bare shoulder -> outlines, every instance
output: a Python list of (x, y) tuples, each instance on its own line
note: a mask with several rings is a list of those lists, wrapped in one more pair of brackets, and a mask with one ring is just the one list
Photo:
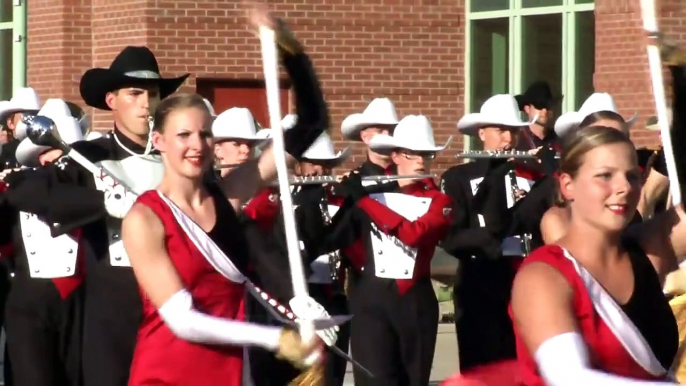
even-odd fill
[(122, 222), (122, 235), (125, 242), (132, 239), (144, 239), (158, 235), (162, 236), (164, 232), (164, 228), (162, 223), (158, 216), (147, 206), (140, 203), (136, 203), (131, 208), (125, 217)]
[(512, 293), (513, 303), (516, 297), (523, 294), (526, 295), (524, 300), (530, 299), (532, 295), (547, 294), (557, 296), (571, 293), (571, 288), (567, 280), (561, 272), (550, 264), (541, 261), (537, 261), (524, 265), (517, 273), (513, 285)]
[(573, 306), (573, 291), (571, 285), (560, 271), (548, 263), (536, 261), (525, 265), (518, 271), (513, 285), (511, 305), (512, 304), (513, 323), (520, 337), (528, 349), (530, 353), (536, 352), (539, 346), (548, 339), (563, 333), (576, 331), (578, 325)]

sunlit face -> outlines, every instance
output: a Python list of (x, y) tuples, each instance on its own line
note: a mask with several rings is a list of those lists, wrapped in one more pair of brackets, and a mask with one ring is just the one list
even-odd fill
[(254, 156), (254, 148), (257, 143), (258, 142), (240, 139), (233, 139), (229, 140), (220, 140), (215, 142), (214, 149), (215, 158), (219, 164), (230, 165), (240, 164), (246, 162)]
[(331, 169), (323, 165), (309, 162), (303, 162), (298, 163), (296, 170), (297, 174), (301, 176), (322, 176), (331, 174)]
[(435, 152), (417, 152), (405, 149), (400, 149), (391, 153), (392, 162), (397, 166), (397, 171), (399, 175), (425, 174), (430, 172), (432, 161), (435, 157)]
[(484, 150), (492, 151), (499, 150), (508, 150), (512, 148), (516, 145), (516, 135), (517, 128), (509, 127), (485, 127), (479, 129), (478, 132), (479, 137), (483, 142)]
[(10, 114), (6, 119), (4, 123), (6, 128), (13, 136), (16, 131), (16, 130), (21, 121), (23, 117), (23, 113), (19, 112), (11, 114)]
[(548, 122), (554, 118), (554, 114), (553, 110), (547, 107), (544, 107), (540, 109), (532, 105), (525, 105), (524, 108), (530, 122), (537, 114), (538, 116), (536, 123), (542, 126), (547, 126)]
[(152, 139), (154, 147), (161, 153), (167, 173), (174, 173), (183, 177), (191, 179), (201, 178), (203, 174), (212, 164), (212, 145), (213, 141), (209, 113), (198, 108), (186, 108), (173, 111), (168, 115), (162, 132), (153, 132)]
[(590, 226), (605, 232), (620, 232), (631, 220), (635, 214), (640, 195), (641, 185), (640, 175), (635, 148), (625, 142), (600, 146), (586, 153), (577, 175), (573, 179), (570, 175), (563, 173), (560, 177), (560, 189), (563, 196), (569, 201), (572, 212), (572, 219), (577, 219)]
[(106, 102), (112, 111), (119, 130), (124, 131), (136, 136), (143, 137), (148, 135), (149, 131), (149, 116), (153, 115), (156, 108), (160, 101), (159, 90), (157, 84), (145, 87), (133, 87), (120, 89), (115, 92), (111, 92), (106, 95)]
[(57, 160), (61, 157), (63, 153), (61, 149), (50, 149), (40, 154), (38, 158), (40, 165), (46, 165), (51, 163)]

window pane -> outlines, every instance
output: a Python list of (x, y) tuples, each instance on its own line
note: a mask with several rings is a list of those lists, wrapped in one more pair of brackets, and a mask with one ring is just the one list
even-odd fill
[(509, 0), (471, 0), (471, 7), (470, 11), (473, 12), (491, 11), (502, 10), (507, 10), (509, 7)]
[(12, 63), (13, 37), (12, 30), (0, 30), (0, 51), (3, 55), (0, 55), (0, 100), (6, 100), (10, 99), (12, 92)]
[[(530, 84), (540, 80), (548, 82), (555, 96), (560, 96), (562, 88), (562, 14), (557, 14), (545, 15), (527, 16), (523, 18), (523, 31), (521, 52), (523, 56), (522, 67), (522, 91), (525, 91)], [(561, 100), (553, 106), (553, 113), (548, 115), (548, 123), (552, 125), (555, 116), (559, 115), (561, 111)]]
[[(509, 77), (509, 20), (505, 18), (498, 19), (478, 20), (472, 22), (472, 35), (470, 47), (471, 72), (470, 76), (471, 82), (471, 112), (476, 112), (480, 110), (482, 104), (489, 98), (495, 94), (508, 93)], [(482, 143), (476, 138), (470, 137), (472, 150), (482, 149)]]
[(594, 92), (593, 79), (595, 68), (595, 30), (594, 13), (592, 12), (580, 12), (575, 14), (576, 28), (576, 33), (574, 45), (575, 53), (575, 89), (576, 87), (575, 109), (578, 109), (588, 97)]
[(593, 4), (595, 0), (575, 0), (575, 3), (578, 4)]
[(13, 19), (13, 2), (10, 0), (0, 0), (0, 22), (11, 22)]
[(478, 20), (472, 22), (471, 63), (471, 78), (472, 82), (471, 91), (472, 111), (478, 111), (483, 103), (490, 97), (495, 94), (508, 92), (509, 76), (508, 56), (509, 28), (509, 21), (506, 17), (498, 19)]
[(559, 6), (563, 4), (563, 0), (522, 0), (522, 7), (525, 8), (540, 7)]

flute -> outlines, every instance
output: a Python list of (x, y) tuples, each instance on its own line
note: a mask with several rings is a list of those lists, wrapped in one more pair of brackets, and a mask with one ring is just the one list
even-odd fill
[[(289, 176), (289, 185), (306, 185), (323, 184), (336, 183), (340, 181), (338, 176)], [(387, 175), (365, 176), (361, 177), (362, 181), (378, 182), (382, 183), (403, 180), (405, 180), (435, 178), (437, 176), (430, 174), (420, 174), (416, 175)], [(271, 185), (275, 185), (275, 183)]]
[(509, 150), (505, 150), (491, 151), (484, 150), (482, 151), (466, 151), (460, 152), (456, 154), (456, 158), (467, 158), (471, 159), (490, 158), (504, 158), (511, 159), (509, 158), (520, 159), (536, 159), (536, 156), (528, 151)]

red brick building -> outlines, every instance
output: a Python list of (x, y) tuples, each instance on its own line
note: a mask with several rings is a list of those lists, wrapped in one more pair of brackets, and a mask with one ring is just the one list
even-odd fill
[[(642, 129), (644, 121), (654, 110), (638, 0), (579, 0), (269, 0), (268, 5), (287, 20), (311, 53), (331, 109), (334, 138), (340, 140), (340, 123), (346, 115), (363, 110), (372, 97), (385, 96), (395, 101), (399, 114), (422, 113), (431, 119), (438, 142), (443, 143), (450, 134), (456, 136), (451, 148), (439, 160), (439, 170), (455, 162), (454, 152), (463, 149), (464, 139), (456, 133), (455, 123), (467, 110), (477, 111), (484, 98), (495, 92), (520, 92), (535, 78), (547, 78), (564, 95), (563, 110), (576, 109), (593, 89), (611, 93), (625, 117), (636, 111), (642, 116), (632, 136), (639, 145), (657, 145), (657, 136)], [(192, 72), (182, 91), (200, 93), (212, 100), (218, 112), (237, 104), (253, 109), (257, 118), (266, 125), (266, 102), (260, 81), (262, 73), (258, 39), (248, 31), (239, 0), (31, 0), (15, 0), (14, 7), (24, 7), (27, 24), (16, 28), (17, 9), (15, 14), (14, 55), (22, 55), (17, 36), (23, 33), (26, 57), (25, 82), (36, 89), (43, 100), (53, 96), (80, 102), (78, 83), (81, 75), (88, 67), (106, 67), (125, 45), (148, 45), (157, 56), (164, 76)], [(661, 28), (671, 37), (686, 44), (686, 3), (680, 0), (658, 0)], [(98, 129), (110, 128), (106, 113), (95, 113), (94, 121)], [(359, 163), (363, 157), (358, 146), (350, 163)], [(14, 88), (18, 78), (15, 58)], [(7, 85), (7, 70), (2, 77)]]

